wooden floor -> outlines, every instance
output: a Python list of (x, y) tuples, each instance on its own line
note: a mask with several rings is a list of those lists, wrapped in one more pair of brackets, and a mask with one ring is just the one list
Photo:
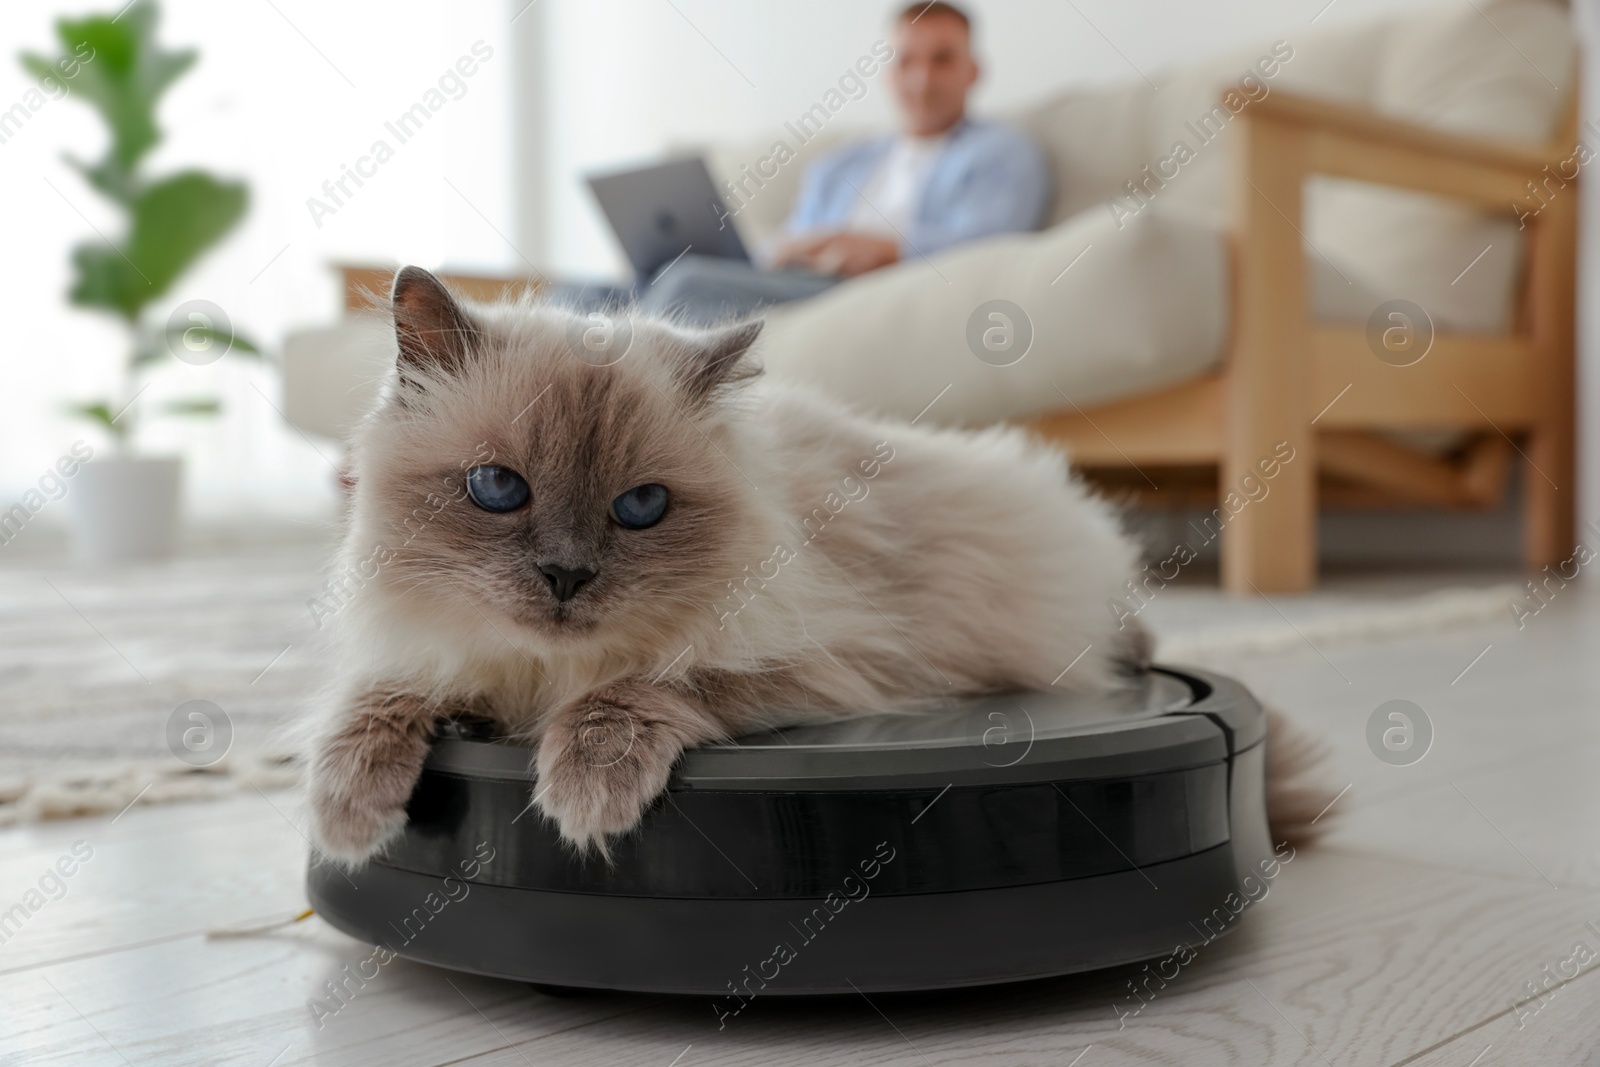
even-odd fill
[[(933, 997), (875, 996), (800, 1002), (757, 1000), (721, 1032), (708, 1001), (613, 995), (556, 1000), (522, 986), (393, 961), (339, 1013), (317, 1025), (307, 1001), (369, 950), (313, 919), (274, 934), (209, 940), (206, 931), (287, 917), (305, 906), (300, 877), (306, 847), (293, 794), (250, 794), (222, 803), (133, 808), (118, 817), (43, 824), (0, 833), (0, 912), (22, 899), (78, 841), (93, 854), (0, 950), (0, 1063), (38, 1065), (489, 1065), (925, 1065), (1295, 1064), (1490, 1067), (1506, 1064), (1595, 1064), (1600, 1031), (1600, 865), (1600, 600), (1572, 588), (1518, 631), (1508, 610), (1504, 622), (1386, 643), (1304, 650), (1254, 663), (1240, 673), (1254, 689), (1325, 734), (1335, 753), (1329, 773), (1349, 788), (1326, 818), (1339, 820), (1325, 846), (1296, 857), (1232, 937), (1204, 947), (1178, 979), (1119, 1027), (1131, 970)], [(1432, 751), (1411, 767), (1387, 766), (1367, 748), (1366, 720), (1377, 705), (1397, 697), (1417, 702), (1435, 724)], [(1535, 1001), (1529, 992), (1568, 962), (1569, 981)], [(1006, 915), (973, 915), (973, 923), (1004, 923)]]

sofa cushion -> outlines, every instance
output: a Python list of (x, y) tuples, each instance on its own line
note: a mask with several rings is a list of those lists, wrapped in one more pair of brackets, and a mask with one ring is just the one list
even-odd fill
[[(1568, 11), (1550, 0), (1493, 0), (1407, 17), (1396, 24), (1377, 75), (1372, 104), (1380, 111), (1436, 129), (1543, 144), (1552, 137), (1573, 76), (1574, 56)], [(1307, 240), (1350, 281), (1380, 294), (1379, 300), (1408, 298), (1427, 310), (1438, 328), (1472, 331), (1499, 331), (1509, 322), (1515, 281), (1521, 268), (1522, 245), (1516, 220), (1430, 195), (1335, 179), (1317, 179), (1307, 193)], [(1325, 309), (1348, 303), (1343, 294), (1329, 293), (1316, 302)]]
[(1147, 162), (1146, 132), (1156, 91), (1142, 80), (1119, 86), (1062, 93), (1030, 107), (1009, 112), (999, 117), (1033, 135), (1045, 152), (1053, 170), (1053, 201), (1045, 226), (1055, 226), (1088, 209), (1106, 211), (1105, 202)]
[[(1235, 164), (1232, 142), (1238, 125), (1218, 103), (1247, 76), (1254, 80), (1245, 86), (1256, 95), (1286, 91), (1357, 106), (1371, 106), (1379, 60), (1392, 25), (1386, 20), (1261, 42), (1173, 70), (1153, 72), (1161, 90), (1151, 95), (1149, 112), (1139, 129), (1141, 156), (1101, 197), (1126, 197), (1126, 181), (1138, 178), (1143, 167), (1171, 157), (1180, 142), (1194, 155), (1151, 199), (1167, 210), (1222, 229), (1231, 222), (1232, 201), (1230, 181)], [(1201, 129), (1201, 122), (1209, 116), (1213, 126)]]
[[(1088, 210), (1042, 234), (998, 238), (872, 273), (803, 303), (773, 309), (759, 351), (773, 375), (809, 383), (847, 402), (879, 412), (914, 418), (939, 395), (927, 418), (938, 423), (991, 422), (1076, 404), (1084, 406), (1135, 394), (1202, 372), (1219, 359), (1226, 327), (1225, 240), (1217, 230), (1152, 209), (1119, 228), (1104, 211)], [(979, 335), (1003, 320), (989, 320), (979, 307), (998, 298), (1019, 306), (1024, 318), (1009, 324), (1020, 336), (1031, 330), (1031, 347), (1012, 363), (1014, 352), (980, 358), (969, 339), (976, 314)]]

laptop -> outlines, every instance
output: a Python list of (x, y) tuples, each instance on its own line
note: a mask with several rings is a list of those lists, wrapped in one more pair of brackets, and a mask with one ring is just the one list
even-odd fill
[(639, 279), (648, 279), (664, 266), (687, 253), (749, 261), (751, 256), (727, 216), (728, 212), (703, 159), (694, 156), (638, 169), (589, 176), (585, 179)]

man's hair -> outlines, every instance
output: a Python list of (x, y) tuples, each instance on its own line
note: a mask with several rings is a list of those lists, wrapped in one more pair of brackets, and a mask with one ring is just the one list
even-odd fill
[(972, 25), (971, 17), (960, 7), (945, 0), (918, 0), (901, 9), (896, 19), (896, 23), (905, 23), (914, 22), (927, 15), (944, 15), (956, 18), (970, 34)]

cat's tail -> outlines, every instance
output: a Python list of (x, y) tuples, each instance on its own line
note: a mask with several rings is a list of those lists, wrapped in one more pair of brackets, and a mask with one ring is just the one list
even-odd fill
[(1269, 827), (1274, 845), (1284, 842), (1298, 846), (1311, 843), (1327, 829), (1333, 817), (1330, 808), (1338, 793), (1318, 771), (1329, 753), (1322, 740), (1296, 724), (1280, 711), (1267, 707), (1266, 800)]

